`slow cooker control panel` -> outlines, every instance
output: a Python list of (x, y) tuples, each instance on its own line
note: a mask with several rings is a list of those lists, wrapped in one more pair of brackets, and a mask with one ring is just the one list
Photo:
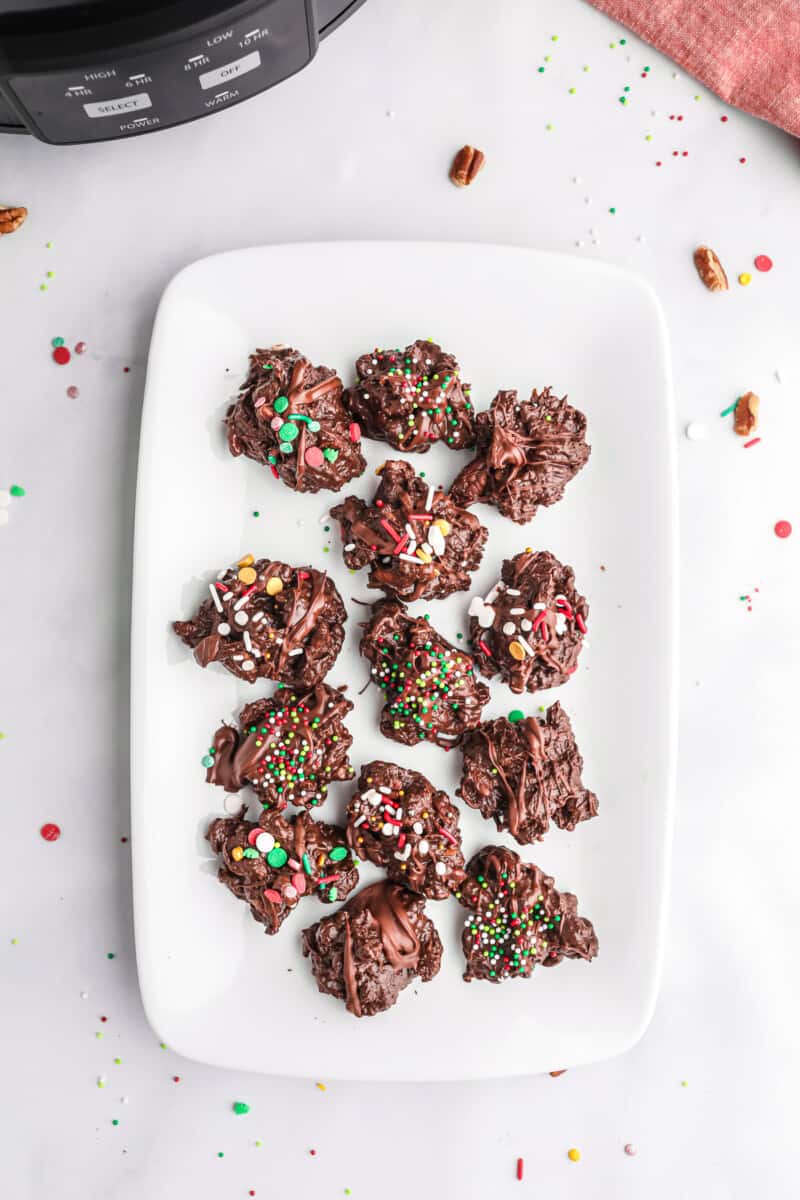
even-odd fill
[(131, 136), (149, 129), (166, 127), (219, 110), (268, 88), (302, 68), (310, 60), (316, 48), (316, 32), (308, 29), (305, 6), (295, 0), (274, 0), (244, 20), (136, 57), (105, 62), (64, 72), (9, 77), (7, 84), (45, 141), (62, 144)]

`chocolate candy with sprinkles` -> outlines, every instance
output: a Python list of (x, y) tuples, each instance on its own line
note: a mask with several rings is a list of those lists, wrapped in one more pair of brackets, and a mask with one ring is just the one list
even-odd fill
[(304, 897), (314, 895), (327, 904), (347, 897), (358, 883), (358, 867), (346, 845), (345, 831), (338, 826), (316, 821), (304, 811), (287, 818), (275, 812), (264, 812), (258, 824), (239, 817), (218, 818), (209, 825), (206, 836), (212, 848), (222, 859), (217, 878), (236, 896), (248, 904), (254, 919), (265, 926), (265, 933), (276, 934), (286, 918)]
[(353, 570), (369, 565), (369, 587), (402, 600), (439, 599), (470, 586), (471, 573), (479, 567), (488, 533), (475, 516), (454, 504), (448, 495), (419, 476), (408, 462), (392, 459), (379, 468), (380, 484), (370, 504), (356, 496), (349, 496), (331, 510), (331, 517), (340, 522), (345, 564)]
[(474, 418), (469, 385), (461, 382), (458, 361), (433, 341), (419, 339), (403, 349), (372, 350), (356, 360), (357, 383), (345, 393), (345, 402), (367, 437), (387, 442), (396, 450), (426, 452), (434, 442), (439, 442), (451, 449), (471, 448), (475, 441)]
[(402, 990), (416, 979), (427, 982), (439, 972), (443, 947), (433, 923), (425, 914), (425, 898), (391, 881), (382, 881), (362, 889), (336, 913), (305, 930), (303, 934), (303, 955), (309, 958), (319, 991), (344, 1001), (348, 1012), (357, 1017), (377, 1015), (393, 1006)]
[(473, 596), (469, 609), (469, 629), (476, 664), (484, 675), (492, 677), (498, 674), (514, 693), (534, 692), (565, 683), (577, 669), (577, 662), (587, 630), (588, 603), (576, 590), (573, 569), (564, 565), (550, 552), (527, 550), (503, 562), (500, 578), (485, 597)]
[(379, 760), (368, 763), (362, 770), (358, 782), (358, 790), (349, 803), (347, 811), (347, 841), (357, 858), (364, 858), (385, 869), (388, 877), (431, 899), (443, 900), (462, 882), (464, 865), (458, 811), (444, 791), (437, 790), (420, 772)]
[(255, 560), (250, 553), (229, 568), (223, 569), (208, 587), (208, 595), (191, 619), (173, 623), (174, 632), (193, 650), (195, 659), (203, 668), (216, 661), (239, 678), (251, 683), (264, 678), (303, 688), (313, 688), (331, 670), (344, 642), (345, 607), (335, 585), (326, 573), (310, 567), (301, 568), (265, 559)]
[(228, 410), (226, 424), (229, 449), (234, 456), (244, 455), (267, 467), (289, 487), (298, 492), (338, 491), (348, 482), (362, 474), (366, 466), (360, 444), (360, 430), (352, 421), (342, 401), (343, 382), (333, 370), (325, 366), (315, 366), (296, 349), (277, 345), (251, 353), (249, 372), (236, 401)]
[(354, 705), (341, 692), (323, 682), (310, 689), (292, 689), (281, 686), (272, 698), (252, 702), (244, 707), (239, 717), (240, 729), (225, 723), (218, 729), (203, 763), (207, 768), (207, 782), (221, 786), (229, 793), (236, 793), (249, 783), (265, 807), (281, 810), (290, 804), (312, 809), (325, 803), (330, 782), (351, 779), (355, 773), (347, 756), (353, 740), (343, 721)]
[(480, 413), (476, 419), (477, 452), (474, 460), (462, 469), (449, 491), (456, 504), (467, 507), (479, 502), (495, 505), (500, 513), (516, 523), (526, 523), (534, 517), (539, 506), (550, 506), (562, 498), (566, 485), (588, 461), (592, 449), (586, 442), (586, 418), (581, 412), (547, 388), (540, 392), (534, 389), (528, 401), (519, 401), (516, 390), (499, 391), (486, 412)]
[(519, 844), (530, 844), (542, 839), (552, 822), (562, 829), (573, 831), (577, 824), (598, 814), (597, 796), (584, 787), (581, 776), (583, 761), (577, 746), (569, 718), (559, 703), (555, 701), (542, 718), (530, 716), (513, 721), (503, 717), (486, 722), (466, 733), (462, 742), (463, 762), (461, 784), (457, 792), (471, 808), (477, 809), (485, 819), (493, 819), (499, 832), (508, 830)]
[(576, 898), (572, 893), (556, 891), (553, 880), (533, 864), (525, 863), (514, 851), (498, 846), (486, 846), (467, 863), (465, 880), (457, 897), (471, 912), (464, 922), (462, 946), (466, 961), (465, 981), (476, 979), (497, 983), (512, 978), (528, 978), (536, 965), (555, 966), (565, 958), (591, 960), (598, 954), (598, 941), (591, 921), (578, 915)]
[(449, 750), (459, 742), (465, 730), (480, 723), (482, 709), (489, 700), (489, 689), (475, 678), (473, 658), (469, 653), (450, 644), (423, 618), (411, 618), (400, 601), (383, 600), (373, 605), (370, 619), (364, 623), (360, 646), (361, 654), (371, 662), (371, 681), (385, 694), (379, 728), (385, 736), (404, 745), (414, 745), (426, 740)]

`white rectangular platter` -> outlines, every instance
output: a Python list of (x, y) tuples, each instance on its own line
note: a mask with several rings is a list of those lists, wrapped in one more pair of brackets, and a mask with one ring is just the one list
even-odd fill
[[(658, 301), (644, 281), (611, 266), (513, 247), (436, 243), (339, 243), (260, 247), (211, 257), (188, 266), (170, 283), (161, 301), (150, 351), (142, 425), (136, 517), (132, 652), (132, 827), (137, 961), (149, 1022), (172, 1049), (208, 1063), (284, 1075), (391, 1080), (449, 1080), (530, 1073), (573, 1066), (620, 1053), (641, 1037), (654, 1008), (663, 947), (675, 766), (676, 574), (674, 430), (666, 333)], [(329, 570), (349, 608), (347, 641), (328, 681), (350, 689), (354, 766), (381, 757), (413, 766), (453, 795), (461, 756), (424, 744), (412, 750), (387, 740), (378, 731), (379, 692), (373, 686), (357, 697), (369, 669), (357, 653), (359, 600), (378, 598), (342, 562), (338, 530), (325, 519), (333, 494), (295, 495), (258, 464), (228, 454), (222, 421), (254, 347), (287, 342), (352, 381), (354, 357), (373, 346), (402, 345), (429, 336), (457, 356), (477, 409), (486, 408), (497, 389), (551, 385), (587, 414), (592, 457), (560, 502), (520, 528), (483, 505), (473, 510), (490, 530), (474, 591), (487, 594), (504, 559), (527, 546), (550, 550), (575, 568), (577, 587), (590, 601), (589, 637), (577, 672), (565, 687), (520, 699), (495, 680), (486, 717), (560, 700), (570, 714), (585, 761), (584, 782), (599, 795), (600, 815), (569, 833), (555, 829), (524, 854), (576, 895), (599, 935), (600, 954), (592, 964), (568, 961), (521, 981), (463, 983), (460, 936), (465, 911), (454, 901), (427, 903), (445, 946), (441, 972), (430, 984), (412, 984), (386, 1014), (357, 1020), (335, 999), (320, 994), (300, 949), (300, 931), (333, 909), (304, 899), (276, 937), (266, 937), (244, 906), (215, 880), (215, 864), (203, 836), (208, 820), (222, 811), (224, 792), (207, 784), (201, 762), (216, 727), (273, 684), (246, 685), (215, 665), (203, 671), (171, 631), (171, 620), (189, 616), (219, 569), (247, 553)], [(450, 640), (466, 630), (467, 592), (442, 601), (414, 605)], [(412, 459), (431, 482), (449, 484), (469, 455), (437, 447)], [(508, 837), (461, 804), (465, 854)], [(376, 467), (393, 453), (383, 443), (364, 441), (368, 472), (339, 494), (373, 495)], [(351, 788), (338, 783), (319, 815), (340, 820)]]

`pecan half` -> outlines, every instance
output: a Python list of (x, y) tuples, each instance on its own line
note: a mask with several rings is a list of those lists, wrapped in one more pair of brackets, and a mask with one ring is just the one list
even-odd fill
[(701, 280), (707, 289), (713, 292), (728, 290), (729, 286), (726, 273), (716, 253), (707, 246), (699, 246), (694, 253), (694, 264)]
[(0, 236), (12, 233), (20, 227), (24, 222), (28, 214), (27, 208), (23, 207), (10, 207), (0, 206)]
[(741, 436), (748, 436), (757, 428), (760, 400), (758, 396), (751, 392), (747, 392), (738, 399), (734, 414), (734, 432)]
[(469, 145), (465, 145), (459, 150), (454, 159), (450, 171), (449, 178), (457, 187), (464, 187), (470, 185), (475, 179), (485, 163), (485, 156), (483, 152)]

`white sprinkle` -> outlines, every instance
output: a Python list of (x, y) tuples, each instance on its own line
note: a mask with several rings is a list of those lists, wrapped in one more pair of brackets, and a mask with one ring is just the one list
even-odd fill
[(331, 519), (329, 511), (326, 511), (320, 516), (318, 524), (322, 525), (328, 523)]
[(433, 552), (438, 556), (444, 555), (446, 550), (446, 545), (444, 536), (438, 526), (431, 526), (428, 532), (428, 542)]
[(435, 866), (435, 873), (440, 876), (446, 875), (447, 871), (447, 867), (445, 863), (441, 861), (438, 861)]
[(394, 851), (394, 858), (404, 862), (409, 858), (412, 847), (410, 842), (407, 842), (403, 850), (404, 851)]
[(555, 629), (557, 636), (561, 637), (566, 632), (567, 626), (567, 619), (564, 613), (560, 612), (556, 612)]
[(521, 607), (517, 607), (509, 609), (510, 615), (520, 615), (524, 613), (525, 609)]
[(423, 542), (420, 548), (425, 554), (431, 555), (432, 549), (428, 542)]
[[(453, 741), (458, 739), (459, 735), (451, 734), (447, 734), (442, 732), (438, 732), (437, 737), (442, 740)], [(456, 676), (458, 677), (462, 674), (457, 671)]]
[(240, 810), (242, 806), (241, 798), (236, 794), (231, 794), (226, 794), (223, 802), (223, 806), (226, 812), (230, 814), (237, 814)]
[(246, 626), (249, 621), (249, 616), (245, 611), (240, 611), (235, 613), (234, 621), (241, 627)]
[[(249, 594), (245, 593), (237, 601), (234, 606), (234, 610), (237, 611), (241, 609), (248, 602), (250, 598)], [(233, 595), (230, 592), (229, 595)], [(225, 598), (228, 599), (227, 595)]]
[(243, 634), (243, 641), (246, 649), (249, 653), (253, 652), (252, 644), (249, 632), (246, 629)]
[(519, 643), (528, 654), (533, 657), (534, 656), (534, 652), (528, 642), (519, 634), (517, 639)]
[(510, 588), (506, 589), (507, 595), (516, 596), (522, 595), (520, 591), (516, 589)]
[(381, 803), (381, 794), (374, 789), (369, 789), (361, 795), (361, 799), (366, 800), (373, 806), (376, 806)]
[(221, 622), (217, 628), (217, 633), (222, 636), (226, 636), (230, 634), (231, 629), (230, 625), (226, 622)]
[(392, 796), (392, 790), (390, 787), (383, 785), (385, 786), (379, 786), (379, 792), (383, 795), (387, 795)]
[(407, 548), (407, 552), (410, 556), (414, 554), (417, 548), (417, 544), (416, 540), (412, 539), (409, 544)]
[(361, 825), (366, 821), (366, 816), (361, 814), (353, 823), (354, 827), (357, 828)]
[(209, 589), (215, 606), (218, 612), (222, 613), (224, 610), (219, 596), (218, 589), (213, 584), (209, 584)]
[(251, 660), (247, 660), (242, 663), (242, 669), (247, 672), (251, 671), (255, 669), (255, 663)]
[(702, 422), (696, 421), (691, 421), (686, 425), (684, 430), (686, 438), (693, 441), (705, 440), (707, 433), (706, 427)]
[(505, 622), (502, 628), (503, 635), (510, 636), (516, 632), (516, 626), (511, 622)]
[(356, 548), (356, 544), (351, 542), (344, 546), (344, 551), (348, 553), (354, 551)]
[[(547, 607), (546, 603), (538, 602), (533, 605), (533, 609), (540, 611), (545, 611)], [(556, 599), (564, 599), (564, 597), (556, 597)]]
[(228, 571), (228, 568), (224, 568), (217, 574), (216, 578), (219, 582), (224, 578)]
[(297, 648), (293, 649), (288, 652), (288, 656), (295, 656), (303, 653), (303, 649), (301, 646)]
[(434, 488), (432, 484), (429, 484), (428, 486), (426, 502), (425, 507), (425, 511), (430, 511), (434, 494)]
[(492, 604), (496, 597), (499, 590), (502, 590), (503, 584), (499, 582), (493, 586), (493, 587), (484, 599), (484, 603), (488, 604)]
[(88, 999), (89, 992), (85, 991), (84, 991), (80, 993), (80, 997), (83, 1001), (84, 1000)]
[(419, 842), (418, 847), (418, 852), (420, 856), (424, 856), (428, 854), (430, 848), (429, 843), (427, 840), (424, 839)]
[(234, 655), (233, 657), (233, 661), (236, 662), (242, 662), (244, 657), (244, 655), (239, 654), (241, 655)]
[(424, 831), (424, 824), (420, 821), (416, 821), (413, 825), (413, 830), (416, 834), (421, 835)]
[(403, 561), (409, 562), (415, 565), (415, 566), (419, 566), (421, 560), (408, 554), (401, 552), (397, 557)]
[(234, 593), (230, 590), (229, 590), (223, 594), (223, 598), (226, 602), (233, 598)]
[(258, 647), (254, 647), (252, 651), (254, 658), (262, 658), (262, 652)]
[(259, 834), (255, 841), (255, 846), (258, 851), (263, 854), (269, 853), (274, 847), (275, 843), (275, 839), (273, 835), (266, 831)]
[(529, 632), (532, 628), (532, 623), (529, 619), (525, 618), (521, 622), (521, 627), (524, 632)]
[(388, 822), (382, 825), (381, 830), (382, 834), (387, 837), (392, 836), (394, 828), (391, 823)]

